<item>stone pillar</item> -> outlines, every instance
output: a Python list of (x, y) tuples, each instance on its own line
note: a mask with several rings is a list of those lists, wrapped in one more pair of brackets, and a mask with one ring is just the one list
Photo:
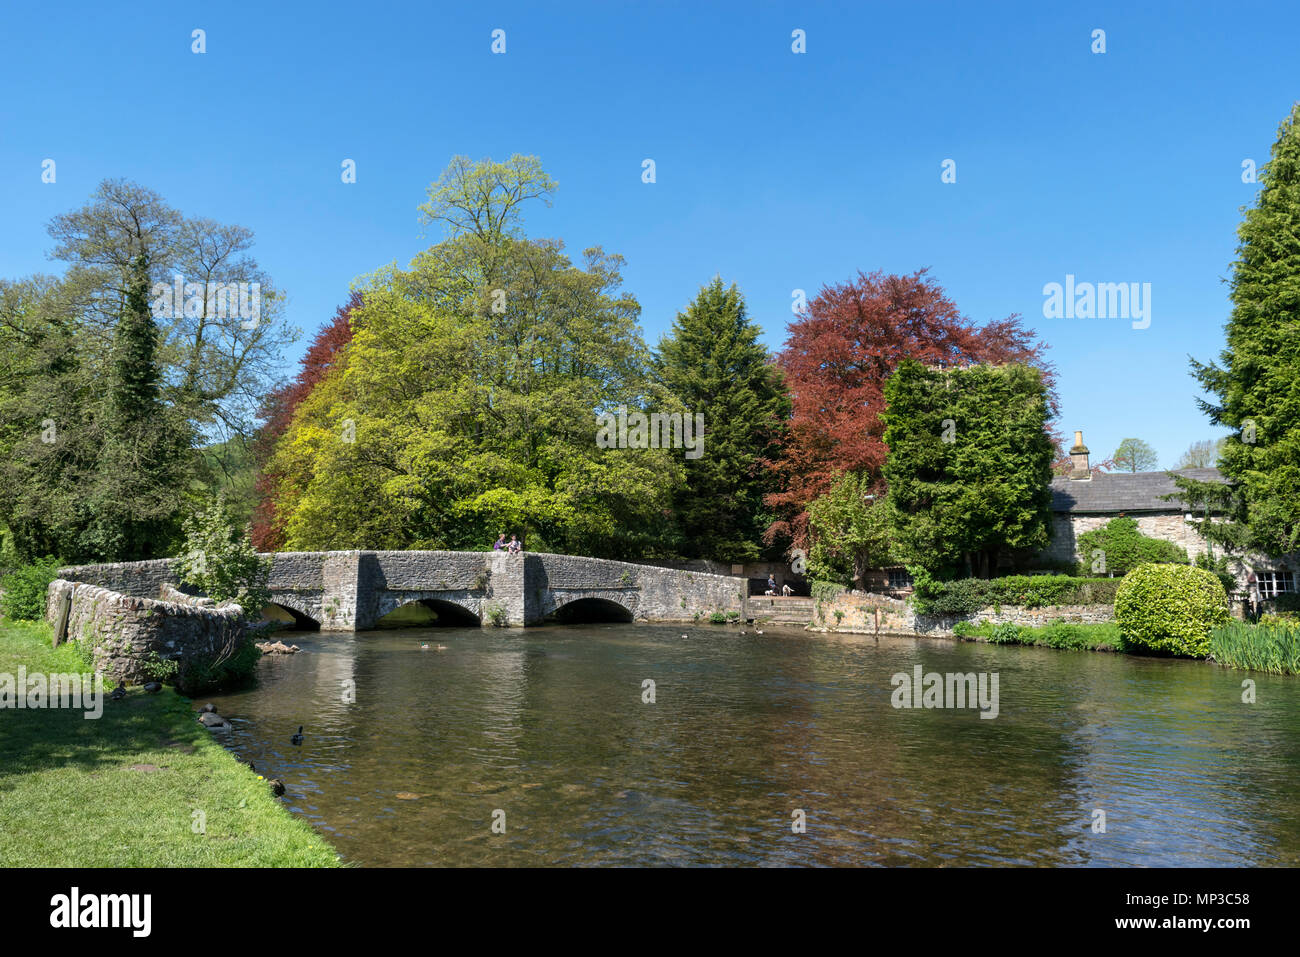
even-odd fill
[(325, 631), (356, 631), (371, 627), (373, 623), (358, 621), (358, 607), (361, 552), (356, 551), (326, 553), (323, 560), (320, 630)]
[(481, 619), (484, 626), (494, 624), (491, 615), (493, 610), (498, 607), (504, 611), (504, 623), (511, 627), (520, 627), (528, 623), (525, 608), (525, 568), (531, 557), (526, 553), (511, 555), (504, 551), (487, 552), (487, 566), (489, 573), (489, 581)]

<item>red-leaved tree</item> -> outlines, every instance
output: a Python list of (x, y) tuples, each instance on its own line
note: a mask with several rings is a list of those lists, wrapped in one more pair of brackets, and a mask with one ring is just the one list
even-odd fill
[(253, 512), (250, 538), (255, 547), (263, 551), (274, 551), (284, 546), (284, 536), (276, 521), (277, 508), (276, 493), (280, 476), (268, 470), (267, 465), (279, 440), (288, 429), (296, 409), (318, 383), (341, 361), (344, 349), (352, 340), (351, 313), (363, 304), (361, 293), (354, 291), (345, 305), (339, 307), (333, 320), (321, 327), (301, 360), (298, 374), (291, 380), (267, 395), (262, 405), (261, 414), (265, 422), (254, 443), (253, 450), (258, 471), (255, 487), (257, 499)]
[(807, 547), (807, 504), (830, 489), (837, 474), (863, 471), (883, 493), (882, 467), (887, 453), (880, 420), (885, 382), (904, 357), (935, 365), (1020, 362), (1042, 368), (1047, 382), (1053, 419), (1057, 412), (1052, 367), (1044, 360), (1045, 345), (1023, 326), (1017, 314), (979, 327), (961, 313), (925, 269), (906, 276), (859, 272), (857, 279), (824, 287), (788, 329), (788, 339), (777, 359), (792, 395), (793, 409), (781, 456), (773, 464), (781, 481), (781, 491), (765, 497), (779, 517), (766, 529), (765, 540), (770, 544), (786, 541), (798, 547)]

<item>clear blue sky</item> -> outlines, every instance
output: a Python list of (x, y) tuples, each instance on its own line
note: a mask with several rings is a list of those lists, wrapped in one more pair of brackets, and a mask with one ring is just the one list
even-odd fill
[[(354, 278), (390, 261), (405, 262), (436, 237), (422, 235), (415, 208), (452, 155), (536, 154), (560, 185), (553, 207), (527, 211), (529, 233), (562, 238), (574, 253), (593, 243), (627, 256), (626, 284), (643, 305), (642, 326), (652, 345), (714, 273), (738, 283), (773, 349), (784, 341), (792, 294), (877, 269), (903, 273), (927, 265), (965, 313), (979, 321), (1020, 312), (1048, 343), (1060, 371), (1063, 430), (1082, 429), (1095, 458), (1107, 456), (1125, 435), (1147, 438), (1167, 467), (1190, 442), (1216, 434), (1197, 410), (1186, 358), (1219, 355), (1238, 215), (1257, 187), (1241, 182), (1241, 161), (1265, 162), (1278, 125), (1300, 93), (1300, 3), (1271, 4), (1007, 4), (549, 3), (545, 4), (321, 3), (6, 4), (0, 14), (0, 276), (53, 271), (45, 222), (83, 203), (101, 178), (126, 176), (159, 191), (176, 208), (254, 229), (257, 258), (290, 296), (290, 319), (308, 335), (334, 314)], [(1123, 319), (1043, 319), (1043, 287), (1070, 274), (1091, 282), (1150, 282), (1151, 328), (1136, 331)], [(207, 30), (207, 54), (191, 54), (192, 29)], [(358, 183), (339, 181), (344, 158), (357, 161)], [(57, 183), (41, 183), (42, 159), (57, 160)], [(656, 160), (657, 183), (641, 183), (641, 161)], [(957, 183), (941, 183), (941, 162), (956, 160)], [(791, 53), (793, 29), (806, 30), (807, 53)], [(506, 54), (491, 53), (491, 32), (506, 30)], [(1092, 54), (1092, 30), (1105, 29), (1107, 52)]]

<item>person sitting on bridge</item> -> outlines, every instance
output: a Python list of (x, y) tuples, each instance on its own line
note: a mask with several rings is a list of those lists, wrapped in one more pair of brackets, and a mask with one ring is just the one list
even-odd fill
[(518, 539), (513, 533), (507, 547), (508, 554), (516, 554), (522, 552), (522, 544)]
[(769, 596), (776, 596), (776, 582), (773, 574), (769, 574), (769, 576), (767, 584), (768, 586), (765, 594)]
[(505, 534), (503, 531), (499, 536), (493, 547), (494, 551), (504, 550), (506, 547)]

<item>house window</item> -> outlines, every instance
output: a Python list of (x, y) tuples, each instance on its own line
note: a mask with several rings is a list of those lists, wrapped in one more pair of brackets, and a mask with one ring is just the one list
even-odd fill
[(893, 568), (887, 569), (888, 581), (888, 587), (892, 590), (901, 590), (913, 587), (913, 580), (908, 570), (904, 567)]
[(1273, 598), (1282, 593), (1292, 593), (1296, 591), (1294, 575), (1289, 571), (1257, 571), (1257, 576), (1261, 597), (1265, 599)]

